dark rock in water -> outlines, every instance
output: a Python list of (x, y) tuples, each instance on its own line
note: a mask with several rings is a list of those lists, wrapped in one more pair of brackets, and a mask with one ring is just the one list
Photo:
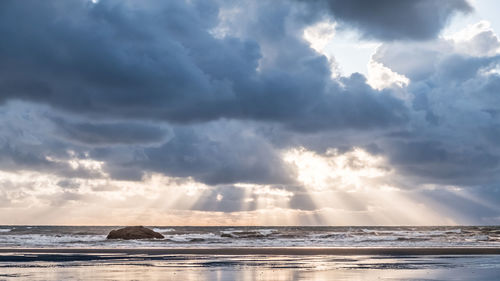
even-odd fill
[(130, 226), (132, 227), (127, 227), (116, 230), (113, 230), (108, 234), (107, 239), (127, 239), (125, 240), (134, 239), (150, 239), (154, 238), (163, 239), (164, 237), (163, 235), (150, 229), (146, 228), (142, 226)]

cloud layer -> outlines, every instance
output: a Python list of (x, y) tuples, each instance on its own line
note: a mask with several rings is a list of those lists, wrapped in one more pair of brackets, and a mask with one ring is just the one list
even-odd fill
[[(124, 193), (130, 201), (137, 195), (129, 190), (154, 183), (153, 178), (160, 177), (162, 186), (184, 190), (181, 183), (198, 187), (199, 196), (191, 201), (179, 195), (178, 203), (168, 205), (173, 209), (219, 212), (257, 211), (274, 207), (303, 212), (323, 212), (333, 204), (359, 218), (359, 223), (391, 223), (368, 220), (370, 212), (391, 213), (372, 197), (382, 190), (419, 209), (418, 204), (405, 199), (403, 195), (416, 198), (447, 215), (435, 222), (460, 222), (458, 205), (477, 206), (462, 222), (497, 222), (500, 212), (496, 206), (500, 184), (500, 65), (500, 40), (484, 21), (450, 37), (439, 34), (454, 15), (474, 11), (466, 1), (251, 1), (132, 1), (102, 0), (96, 3), (84, 0), (48, 1), (1, 1), (0, 6), (0, 33), (3, 43), (0, 47), (0, 170), (4, 176), (0, 194), (0, 202), (34, 200), (34, 205), (61, 202), (89, 202), (108, 192)], [(380, 79), (388, 82), (374, 89), (362, 74), (332, 76), (331, 59), (317, 52), (304, 37), (304, 29), (327, 20), (335, 22), (337, 31), (354, 30), (363, 38), (381, 42), (370, 62), (378, 66)], [(41, 187), (38, 200), (29, 194), (37, 181), (14, 181), (11, 173), (34, 173), (48, 186), (45, 193)], [(432, 198), (449, 197), (451, 203), (441, 210)], [(300, 163), (286, 158), (292, 151), (302, 151)], [(323, 170), (327, 180), (312, 173), (310, 167)], [(175, 194), (144, 188), (160, 197)], [(341, 170), (352, 176), (331, 176)], [(385, 176), (373, 176), (369, 171), (377, 171)]]

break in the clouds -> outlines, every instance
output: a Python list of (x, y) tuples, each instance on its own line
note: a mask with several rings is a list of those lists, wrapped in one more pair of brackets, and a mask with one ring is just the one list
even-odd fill
[[(1, 1), (0, 10), (0, 193), (5, 223), (34, 223), (31, 212), (59, 214), (45, 217), (43, 223), (70, 223), (70, 215), (79, 218), (79, 223), (125, 224), (145, 219), (140, 215), (155, 209), (149, 224), (451, 224), (455, 223), (486, 224), (499, 222), (498, 194), (500, 186), (500, 40), (485, 20), (449, 35), (442, 32), (453, 19), (475, 13), (473, 5), (464, 0), (448, 1), (308, 1), (291, 0), (269, 1), (119, 1), (45, 1)], [(335, 55), (323, 53), (341, 32), (355, 32), (359, 41), (378, 44), (368, 64), (368, 78), (358, 72), (348, 76), (337, 73)], [(84, 215), (89, 206), (110, 216)], [(316, 29), (326, 27), (329, 33)]]

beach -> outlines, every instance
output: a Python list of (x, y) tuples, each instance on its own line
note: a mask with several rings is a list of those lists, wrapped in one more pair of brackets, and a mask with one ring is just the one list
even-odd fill
[(190, 248), (156, 249), (13, 249), (2, 248), (0, 252), (0, 280), (192, 280), (380, 280), (497, 280), (500, 273), (500, 249), (436, 249), (409, 249), (371, 248), (367, 249), (311, 248), (254, 248), (194, 249)]

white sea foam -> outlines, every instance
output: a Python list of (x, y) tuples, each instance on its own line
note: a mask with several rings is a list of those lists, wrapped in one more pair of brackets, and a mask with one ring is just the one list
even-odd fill
[(213, 233), (189, 233), (187, 234), (182, 234), (164, 235), (166, 240), (167, 239), (176, 242), (190, 242), (198, 240), (198, 241), (211, 240), (216, 239), (220, 239), (220, 236), (216, 235)]
[(257, 230), (261, 235), (268, 236), (275, 233), (278, 233), (279, 231), (275, 229), (261, 229)]
[(166, 233), (175, 231), (175, 229), (173, 228), (153, 228), (153, 232), (154, 231), (161, 233)]
[(0, 228), (0, 232), (9, 232), (13, 229), (10, 228)]
[(275, 229), (234, 229), (230, 228), (232, 229), (226, 229), (222, 231), (219, 232), (222, 234), (226, 234), (224, 235), (230, 236), (234, 238), (251, 238), (266, 237), (270, 236), (274, 234), (279, 234), (280, 232), (279, 230)]
[(27, 235), (4, 235), (0, 236), (0, 244), (10, 246), (50, 246), (63, 245), (68, 243), (84, 245), (90, 242), (94, 242), (103, 241), (105, 237), (98, 235), (52, 235), (32, 234)]

